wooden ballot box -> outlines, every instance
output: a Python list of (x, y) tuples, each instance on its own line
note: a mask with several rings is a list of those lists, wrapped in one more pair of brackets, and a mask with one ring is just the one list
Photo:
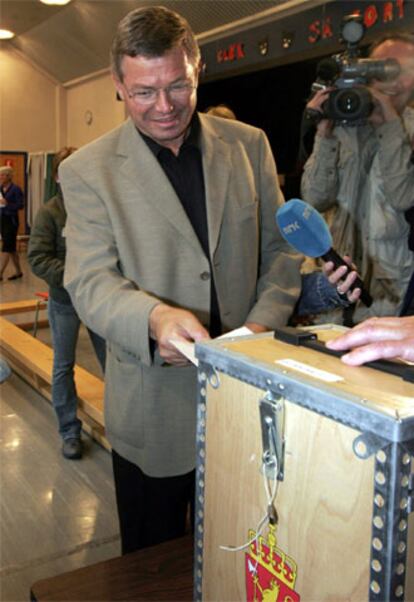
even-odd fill
[[(312, 349), (275, 340), (271, 334), (219, 340), (197, 345), (196, 352), (199, 362), (198, 382), (197, 473), (195, 544), (195, 599), (214, 602), (231, 601), (317, 602), (414, 600), (414, 521), (413, 517), (414, 385), (400, 377), (368, 367), (348, 367), (337, 358)], [(316, 327), (318, 338), (325, 339), (336, 335), (335, 327)]]

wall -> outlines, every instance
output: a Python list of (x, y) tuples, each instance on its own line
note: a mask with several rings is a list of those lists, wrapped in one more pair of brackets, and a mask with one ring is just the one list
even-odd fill
[(124, 103), (116, 100), (116, 93), (109, 73), (105, 72), (92, 78), (67, 86), (66, 90), (67, 110), (67, 143), (71, 146), (79, 147), (102, 135), (120, 124), (125, 118)]
[[(2, 84), (0, 88), (0, 149), (11, 151), (17, 150), (26, 152), (55, 151), (66, 145), (80, 147), (119, 125), (125, 118), (124, 103), (116, 101), (115, 90), (110, 76), (107, 72), (64, 87), (30, 63), (14, 49), (2, 48), (0, 52), (0, 71), (2, 75)], [(88, 125), (85, 120), (85, 114), (88, 110), (92, 115), (92, 122)]]
[(60, 117), (62, 99), (59, 85), (40, 71), (21, 58), (17, 51), (1, 48), (0, 53), (0, 68), (2, 83), (0, 87), (0, 149), (5, 150), (18, 150), (30, 152), (53, 150), (60, 145), (62, 132), (57, 127), (57, 121)]

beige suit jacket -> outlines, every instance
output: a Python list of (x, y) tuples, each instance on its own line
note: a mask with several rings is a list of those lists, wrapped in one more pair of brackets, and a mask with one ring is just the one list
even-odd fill
[[(161, 301), (193, 311), (204, 325), (208, 325), (211, 281), (210, 266), (181, 204), (164, 172), (129, 119), (120, 127), (76, 152), (61, 165), (60, 176), (68, 217), (65, 233), (67, 240), (65, 285), (82, 320), (107, 341), (108, 351), (106, 374), (105, 417), (108, 438), (116, 451), (151, 476), (172, 476), (190, 471), (195, 465), (196, 390), (196, 370), (192, 367), (181, 368), (163, 365), (158, 353), (152, 355), (148, 334), (148, 317), (155, 304)], [(299, 256), (293, 254), (280, 235), (275, 223), (275, 211), (283, 200), (269, 144), (263, 132), (245, 124), (200, 114), (202, 151), (211, 260), (223, 326), (228, 331), (250, 320), (272, 328), (285, 324), (294, 307), (300, 289)]]

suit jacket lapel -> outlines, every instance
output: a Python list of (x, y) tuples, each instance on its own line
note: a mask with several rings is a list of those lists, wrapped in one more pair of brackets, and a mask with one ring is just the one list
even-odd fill
[(210, 254), (212, 258), (218, 243), (226, 199), (229, 177), (231, 170), (231, 155), (228, 144), (223, 140), (211, 126), (201, 113), (200, 113), (203, 166), (206, 195), (206, 204), (208, 224)]
[(182, 205), (173, 188), (163, 170), (154, 156), (143, 140), (138, 134), (132, 121), (128, 119), (121, 132), (117, 155), (121, 157), (120, 175), (131, 182), (139, 195), (154, 207), (158, 209), (179, 233), (187, 239), (190, 244), (201, 250), (201, 246)]

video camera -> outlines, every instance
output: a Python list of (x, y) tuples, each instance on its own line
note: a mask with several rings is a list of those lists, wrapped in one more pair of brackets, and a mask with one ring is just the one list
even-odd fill
[(400, 72), (400, 66), (397, 60), (393, 59), (378, 60), (367, 58), (359, 58), (360, 53), (359, 44), (366, 32), (361, 15), (349, 15), (343, 18), (340, 41), (346, 43), (347, 47), (345, 52), (323, 60), (318, 64), (316, 81), (312, 85), (312, 91), (334, 87), (323, 106), (324, 112), (323, 116), (333, 120), (336, 125), (350, 126), (363, 124), (372, 111), (374, 105), (372, 96), (366, 85), (372, 80), (388, 81), (397, 78)]

